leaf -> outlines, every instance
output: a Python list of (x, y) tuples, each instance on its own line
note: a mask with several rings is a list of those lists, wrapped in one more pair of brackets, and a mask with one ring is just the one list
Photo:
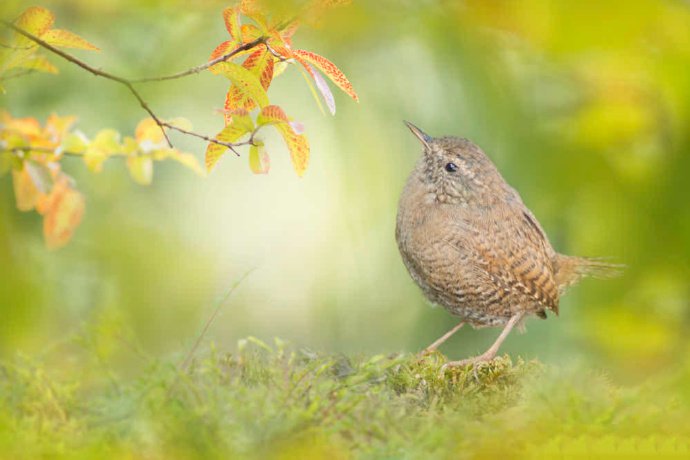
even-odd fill
[[(326, 104), (332, 116), (336, 114), (336, 107), (334, 97), (327, 83), (320, 73), (304, 60), (298, 56), (295, 56), (295, 60), (298, 61), (312, 78), (318, 90)], [(311, 86), (311, 82), (307, 79), (308, 84), (312, 93), (316, 99), (320, 109), (321, 109), (320, 101), (314, 90), (313, 86)]]
[[(274, 59), (265, 46), (261, 45), (243, 62), (242, 66), (248, 70), (258, 78), (264, 91), (268, 90), (273, 77)], [(226, 96), (224, 108), (227, 112), (237, 109), (244, 109), (249, 111), (256, 107), (254, 100), (237, 85), (231, 85)]]
[[(239, 47), (237, 44), (232, 41), (224, 41), (214, 49), (209, 58), (209, 61), (212, 61), (232, 52)], [(232, 59), (238, 58), (247, 54), (250, 54), (252, 50), (250, 49), (240, 51), (236, 52), (232, 57)], [(220, 74), (222, 69), (218, 67), (219, 63), (210, 67), (209, 70), (212, 74)]]
[(166, 140), (162, 130), (153, 118), (147, 118), (140, 121), (135, 130), (135, 138), (138, 143), (141, 144), (148, 141), (154, 144), (161, 144)]
[(60, 147), (61, 151), (64, 151), (76, 154), (81, 154), (85, 153), (89, 143), (89, 141), (83, 133), (78, 130), (77, 132), (68, 134)]
[[(254, 129), (254, 124), (246, 110), (237, 110), (231, 114), (229, 124), (214, 138), (222, 142), (231, 143), (236, 141), (245, 134), (251, 133)], [(227, 147), (216, 143), (210, 142), (207, 148), (205, 158), (206, 171), (210, 172), (223, 154), (227, 152)]]
[(34, 209), (40, 196), (40, 191), (34, 182), (24, 163), (22, 169), (12, 171), (14, 194), (17, 209), (25, 212)]
[(117, 131), (110, 129), (104, 129), (98, 133), (91, 144), (87, 146), (83, 159), (88, 169), (93, 172), (101, 172), (103, 162), (111, 156), (121, 152), (121, 147), (119, 142), (120, 136)]
[(41, 194), (49, 194), (53, 186), (53, 176), (50, 169), (44, 164), (29, 160), (28, 160), (23, 164), (26, 170), (33, 183)]
[(189, 153), (180, 152), (178, 149), (165, 148), (152, 152), (153, 160), (160, 161), (167, 159), (171, 159), (194, 171), (196, 173), (202, 176), (206, 175), (201, 167), (196, 157)]
[(283, 137), (290, 153), (293, 166), (298, 176), (302, 177), (307, 167), (309, 156), (309, 145), (306, 136), (295, 133), (288, 118), (280, 107), (272, 105), (263, 108), (258, 117), (257, 122), (259, 126), (267, 125), (269, 124), (274, 125)]
[(23, 59), (19, 61), (15, 64), (15, 67), (39, 71), (42, 72), (56, 74), (60, 71), (43, 56), (37, 55), (27, 59)]
[(251, 72), (242, 66), (231, 62), (226, 62), (218, 64), (221, 69), (221, 73), (229, 79), (241, 92), (249, 97), (262, 108), (269, 105), (269, 100), (267, 95), (258, 78)]
[(39, 212), (44, 215), (43, 230), (46, 246), (50, 249), (56, 249), (62, 247), (70, 240), (81, 221), (85, 210), (85, 200), (81, 193), (70, 186), (68, 177), (63, 174), (53, 188), (50, 194), (42, 198), (39, 204)]
[(331, 79), (332, 82), (356, 101), (360, 101), (352, 85), (343, 73), (329, 60), (317, 54), (303, 50), (294, 50), (294, 55), (298, 56), (313, 65)]
[[(54, 22), (54, 14), (45, 8), (33, 6), (26, 9), (20, 16), (15, 23), (16, 26), (34, 35), (40, 36), (51, 28)], [(22, 38), (28, 40), (27, 38), (22, 36)]]
[(127, 159), (127, 166), (134, 181), (141, 185), (150, 185), (153, 177), (153, 158), (149, 155), (139, 155), (135, 156), (129, 156)]
[(239, 16), (240, 12), (238, 7), (228, 7), (223, 10), (223, 16), (226, 28), (228, 32), (232, 38), (236, 43), (242, 43), (242, 39), (240, 25)]
[(93, 51), (100, 51), (100, 49), (83, 38), (67, 30), (56, 29), (52, 29), (40, 35), (40, 38), (51, 45), (58, 47), (81, 49)]
[(254, 174), (267, 174), (270, 168), (270, 158), (266, 152), (263, 142), (255, 141), (257, 145), (251, 145), (249, 152), (249, 162), (250, 168)]

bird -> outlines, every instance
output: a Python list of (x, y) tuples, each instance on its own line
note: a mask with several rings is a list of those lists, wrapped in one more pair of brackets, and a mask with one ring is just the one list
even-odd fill
[(449, 136), (434, 138), (406, 120), (406, 125), (421, 143), (423, 152), (406, 182), (399, 200), (395, 236), (405, 267), (426, 298), (460, 319), (457, 325), (425, 349), (423, 353), (431, 353), (466, 324), (475, 328), (502, 327), (500, 335), (484, 353), (467, 359), (447, 362), (443, 368), (476, 364), (492, 360), (513, 328), (523, 329), (525, 319), (533, 315), (546, 320), (548, 311), (558, 315), (560, 298), (567, 288), (587, 276), (607, 278), (619, 275), (622, 266), (599, 259), (564, 255), (555, 251), (539, 221), (523, 202), (518, 192), (507, 183), (494, 164), (478, 145), (465, 138)]

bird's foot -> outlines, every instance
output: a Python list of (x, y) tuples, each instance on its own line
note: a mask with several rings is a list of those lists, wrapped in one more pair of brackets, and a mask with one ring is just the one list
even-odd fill
[(441, 367), (441, 374), (443, 375), (448, 368), (461, 367), (471, 365), (476, 377), (476, 365), (485, 362), (489, 362), (495, 358), (497, 352), (488, 351), (480, 355), (474, 357), (456, 361), (452, 361), (448, 362)]

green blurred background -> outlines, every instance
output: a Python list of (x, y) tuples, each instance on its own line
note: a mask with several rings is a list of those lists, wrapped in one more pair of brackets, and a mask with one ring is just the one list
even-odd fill
[[(279, 337), (319, 350), (350, 352), (416, 351), (427, 345), (457, 322), (442, 309), (429, 307), (404, 269), (393, 237), (398, 195), (421, 150), (401, 121), (410, 119), (432, 135), (456, 135), (471, 138), (484, 149), (538, 217), (558, 251), (582, 256), (607, 256), (628, 266), (623, 277), (610, 281), (585, 281), (563, 298), (560, 317), (528, 321), (528, 333), (511, 335), (503, 351), (552, 363), (583, 361), (632, 379), (667, 369), (690, 354), (687, 337), (690, 332), (690, 154), (690, 3), (682, 1), (588, 2), (552, 1), (357, 1), (298, 31), (294, 45), (329, 57), (347, 74), (361, 97), (358, 105), (338, 92), (336, 117), (320, 113), (299, 73), (293, 67), (275, 81), (268, 95), (290, 115), (305, 123), (312, 156), (305, 178), (296, 177), (277, 135), (267, 138), (273, 164), (268, 176), (252, 176), (245, 158), (225, 157), (213, 174), (203, 180), (175, 164), (158, 164), (152, 187), (134, 185), (122, 163), (112, 159), (100, 175), (90, 174), (78, 159), (65, 159), (64, 165), (88, 200), (83, 224), (68, 247), (52, 253), (42, 245), (40, 216), (16, 211), (9, 177), (0, 179), (0, 359), (22, 354), (39, 355), (66, 369), (85, 369), (93, 357), (120, 372), (135, 372), (143, 364), (139, 355), (169, 356), (186, 352), (211, 312), (214, 300), (247, 271), (254, 269), (237, 290), (204, 340), (229, 350), (242, 336)], [(128, 0), (23, 2), (3, 1), (2, 17), (13, 18), (32, 3), (49, 8), (57, 17), (56, 27), (72, 30), (103, 49), (101, 53), (75, 52), (86, 61), (122, 76), (154, 76), (204, 63), (213, 48), (227, 37), (220, 14), (225, 2), (135, 1)], [(0, 104), (15, 117), (78, 114), (78, 128), (90, 136), (106, 126), (130, 134), (144, 114), (124, 88), (91, 75), (52, 56), (61, 71), (57, 76), (38, 74), (6, 82)], [(197, 131), (213, 135), (222, 127), (221, 107), (228, 84), (220, 77), (205, 74), (140, 87), (145, 97), (160, 117), (189, 117)], [(499, 331), (462, 329), (442, 350), (454, 359), (484, 350)], [(202, 157), (205, 144), (175, 135), (175, 145)]]

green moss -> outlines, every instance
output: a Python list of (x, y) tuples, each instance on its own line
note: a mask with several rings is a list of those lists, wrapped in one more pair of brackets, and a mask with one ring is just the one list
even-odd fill
[(683, 421), (690, 415), (685, 402), (674, 398), (670, 390), (683, 386), (688, 373), (640, 388), (619, 389), (604, 377), (578, 369), (549, 368), (536, 363), (502, 357), (473, 369), (459, 368), (441, 372), (443, 357), (437, 353), (426, 357), (407, 354), (348, 357), (295, 349), (278, 340), (271, 346), (252, 338), (240, 342), (237, 352), (228, 355), (212, 349), (183, 373), (170, 362), (154, 362), (136, 379), (110, 377), (86, 383), (49, 375), (39, 364), (26, 359), (0, 366), (0, 451), (14, 458), (32, 458), (42, 456), (80, 458), (129, 456), (147, 458), (411, 458), (443, 457), (468, 458), (479, 456), (545, 454), (597, 446), (604, 450), (629, 445), (631, 439), (646, 440), (652, 436), (663, 449), (687, 449), (688, 429)]

